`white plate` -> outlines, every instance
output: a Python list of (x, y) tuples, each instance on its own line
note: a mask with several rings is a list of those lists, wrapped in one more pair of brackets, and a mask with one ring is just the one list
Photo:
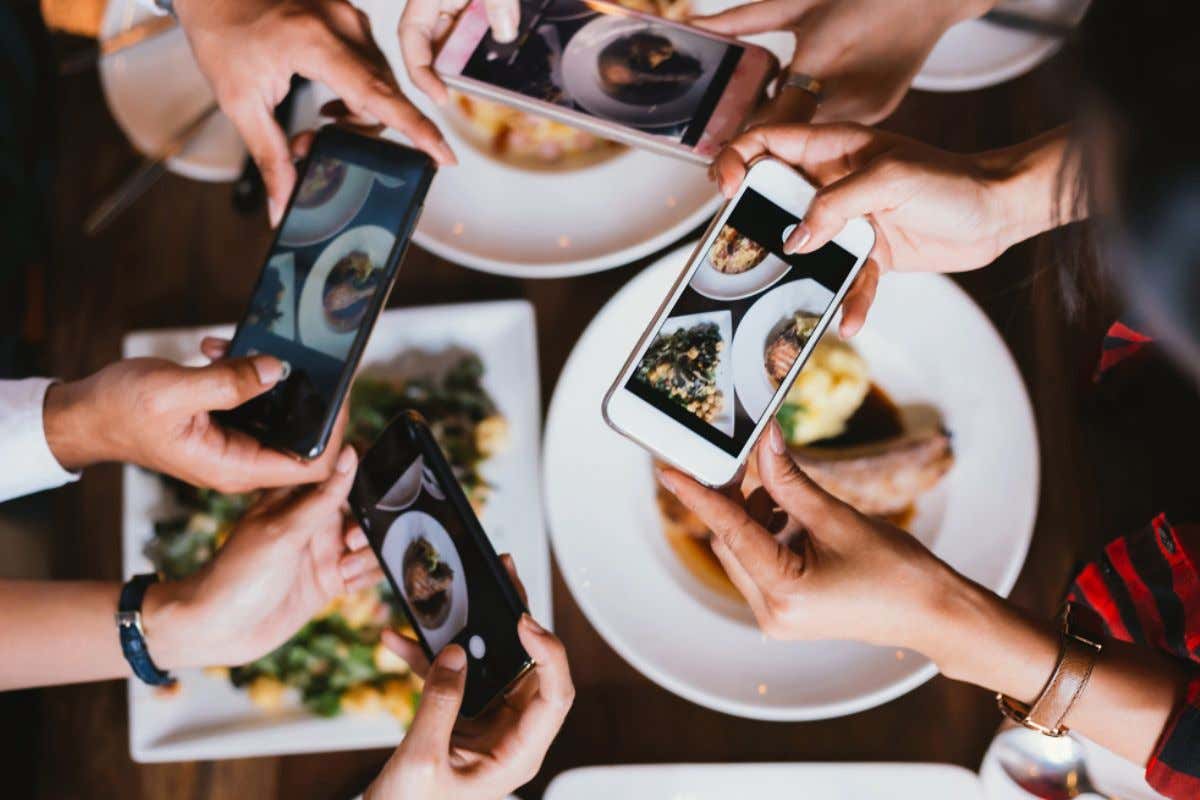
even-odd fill
[(734, 300), (746, 298), (771, 286), (783, 277), (790, 269), (790, 265), (769, 252), (762, 262), (750, 269), (739, 274), (723, 273), (714, 267), (706, 254), (701, 265), (693, 275), (689, 286), (701, 295), (718, 300)]
[(342, 182), (333, 195), (323, 203), (314, 207), (304, 207), (293, 205), (279, 234), (279, 244), (295, 247), (310, 245), (323, 240), (337, 233), (359, 213), (374, 184), (374, 175), (370, 170), (348, 163)]
[[(1056, 37), (1009, 29), (981, 20), (968, 20), (951, 27), (936, 45), (911, 85), (918, 89), (949, 92), (975, 90), (1004, 82), (1031, 70), (1057, 52), (1062, 42)], [(1078, 23), (1086, 12), (1091, 0), (1011, 0), (1001, 4), (1001, 9), (1036, 17)]]
[[(440, 352), (456, 347), (476, 353), (485, 365), (484, 383), (510, 427), (508, 447), (481, 466), (485, 479), (495, 487), (481, 519), (498, 552), (512, 552), (528, 592), (531, 611), (543, 622), (551, 621), (550, 568), (542, 518), (529, 510), (540, 508), (539, 461), (540, 399), (533, 310), (524, 300), (392, 310), (382, 314), (366, 350), (363, 372), (401, 376), (413, 372), (412, 351)], [(207, 677), (197, 670), (182, 672), (180, 695), (164, 700), (138, 681), (129, 682), (130, 753), (136, 762), (184, 761), (393, 746), (403, 733), (392, 717), (344, 715), (330, 719), (315, 717), (296, 704), (276, 713), (264, 713), (225, 680)], [(141, 552), (156, 520), (169, 510), (169, 499), (159, 478), (134, 467), (124, 467), (122, 542), (124, 575), (129, 576), (152, 569)], [(232, 325), (138, 332), (125, 337), (124, 356), (158, 356), (181, 362), (204, 363), (196, 354), (203, 335), (230, 336)]]
[(689, 764), (588, 767), (571, 770), (556, 777), (547, 789), (543, 800), (609, 800), (616, 797), (628, 797), (640, 800), (728, 800), (732, 798), (754, 798), (758, 800), (879, 800), (982, 800), (977, 775), (961, 767), (939, 764), (844, 763), (763, 763), (759, 764)]
[(771, 340), (798, 311), (821, 317), (835, 295), (824, 286), (812, 278), (802, 278), (784, 284), (773, 289), (754, 303), (742, 318), (735, 332), (731, 351), (735, 386), (739, 401), (751, 419), (760, 419), (777, 390), (765, 366), (765, 350)]
[(658, 332), (660, 336), (669, 335), (682, 328), (688, 328), (707, 322), (715, 323), (718, 327), (721, 342), (725, 344), (724, 350), (718, 359), (714, 376), (717, 389), (721, 391), (724, 399), (722, 412), (711, 420), (711, 424), (729, 436), (733, 435), (735, 423), (734, 414), (734, 391), (735, 387), (730, 360), (730, 347), (732, 339), (732, 317), (730, 312), (725, 310), (682, 315), (666, 319)]
[[(708, 82), (704, 78), (716, 72), (727, 48), (722, 43), (712, 47), (709, 40), (700, 40), (674, 27), (662, 26), (649, 27), (643, 20), (623, 17), (601, 16), (587, 23), (568, 42), (562, 57), (562, 76), (565, 93), (588, 112), (607, 119), (654, 128), (680, 124), (689, 120), (708, 88)], [(598, 66), (601, 52), (616, 39), (639, 32), (649, 32), (668, 39), (678, 53), (692, 57), (699, 62), (700, 76), (682, 95), (669, 101), (650, 106), (627, 103), (611, 96), (602, 88)]]
[[(386, 534), (382, 545), (384, 563), (402, 566), (405, 553), (411, 543), (418, 538), (425, 538), (438, 554), (439, 559), (447, 563), (452, 573), (450, 608), (447, 618), (436, 628), (421, 626), (431, 650), (439, 653), (468, 622), (469, 600), (464, 571), (459, 553), (450, 535), (440, 523), (431, 516), (421, 511), (411, 511), (396, 518)], [(410, 607), (413, 605), (403, 582), (400, 588)], [(402, 583), (402, 569), (391, 571)]]
[(336, 330), (328, 323), (324, 307), (324, 289), (329, 274), (339, 260), (355, 251), (365, 252), (377, 272), (385, 267), (395, 241), (395, 235), (381, 226), (363, 225), (344, 232), (323, 249), (309, 271), (301, 290), (298, 317), (299, 339), (304, 345), (321, 351), (335, 358), (345, 358), (357, 335), (359, 326), (344, 332)]
[[(1110, 796), (1124, 800), (1163, 800), (1163, 796), (1152, 789), (1144, 779), (1144, 769), (1118, 756), (1082, 736), (1072, 735), (1083, 745), (1084, 759), (1089, 776), (1098, 789)], [(985, 755), (979, 774), (984, 796), (988, 800), (1036, 800), (1035, 796), (1024, 791), (1008, 778), (999, 763), (994, 742)], [(1054, 740), (1046, 740), (1045, 745), (1054, 747)]]
[[(934, 665), (914, 653), (845, 642), (786, 643), (765, 640), (743, 606), (731, 613), (679, 563), (662, 535), (649, 454), (606, 427), (600, 415), (601, 398), (691, 251), (689, 244), (667, 256), (632, 280), (602, 309), (581, 338), (562, 373), (547, 417), (544, 477), (551, 537), (564, 579), (591, 624), (616, 651), (651, 680), (692, 701), (730, 714), (769, 720), (819, 719), (853, 713), (900, 696), (936, 674)], [(937, 554), (972, 579), (1003, 595), (1010, 590), (1021, 568), (1032, 531), (1038, 497), (1038, 454), (1032, 409), (1011, 356), (985, 316), (950, 279), (926, 274), (885, 277), (866, 327), (853, 341), (869, 365), (871, 376), (900, 404), (934, 403), (954, 437), (956, 464), (939, 487), (922, 498), (910, 530)]]

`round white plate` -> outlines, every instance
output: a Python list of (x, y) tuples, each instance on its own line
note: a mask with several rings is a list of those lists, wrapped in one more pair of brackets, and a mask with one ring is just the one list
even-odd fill
[[(451, 589), (451, 607), (445, 621), (435, 629), (421, 628), (430, 647), (434, 652), (440, 651), (467, 624), (469, 600), (465, 575), (460, 556), (451, 536), (439, 522), (431, 516), (422, 511), (411, 511), (398, 517), (392, 524), (385, 535), (381, 550), (383, 558), (389, 565), (397, 565), (402, 572), (403, 557), (410, 544), (418, 538), (425, 538), (434, 548), (441, 559), (447, 562), (453, 574)], [(392, 569), (393, 575), (403, 583), (403, 578), (396, 569)], [(401, 584), (400, 589), (411, 606), (405, 587)]]
[(357, 328), (346, 332), (337, 331), (328, 324), (324, 313), (323, 292), (328, 274), (341, 258), (357, 250), (365, 252), (377, 270), (384, 268), (396, 237), (381, 226), (365, 225), (350, 229), (333, 240), (320, 254), (308, 274), (301, 291), (298, 318), (299, 339), (305, 345), (322, 351), (336, 358), (344, 358), (357, 334)]
[[(709, 85), (703, 78), (716, 72), (724, 53), (725, 47), (697, 48), (695, 39), (674, 28), (665, 26), (649, 27), (640, 19), (616, 17), (599, 17), (585, 24), (568, 42), (562, 58), (562, 77), (565, 92), (585, 109), (596, 115), (617, 121), (659, 128), (688, 121)], [(651, 107), (624, 102), (607, 94), (601, 84), (598, 63), (601, 52), (615, 40), (640, 32), (651, 32), (670, 40), (677, 52), (696, 58), (700, 65), (701, 75), (680, 97)]]
[(346, 165), (346, 171), (341, 184), (329, 198), (319, 206), (309, 207), (293, 206), (279, 235), (280, 244), (290, 246), (304, 246), (321, 241), (338, 232), (358, 214), (366, 200), (374, 184), (373, 172), (354, 165)]
[(798, 312), (821, 316), (835, 295), (815, 280), (806, 278), (791, 281), (770, 291), (753, 304), (740, 321), (734, 335), (731, 351), (735, 387), (740, 403), (752, 419), (758, 419), (767, 408), (775, 392), (775, 387), (765, 367), (765, 350), (773, 335), (781, 331), (786, 323)]
[[(949, 29), (938, 42), (911, 85), (918, 89), (949, 92), (974, 90), (998, 84), (1016, 77), (1032, 69), (1053, 55), (1062, 43), (1057, 37), (1009, 29), (980, 19), (963, 21)], [(1086, 12), (1091, 0), (1012, 0), (1002, 4), (1003, 10), (1049, 19), (1078, 23)]]
[(765, 259), (753, 268), (739, 274), (720, 273), (711, 263), (706, 255), (701, 266), (694, 274), (689, 284), (690, 288), (707, 297), (718, 300), (735, 300), (748, 297), (774, 284), (784, 276), (790, 268), (788, 264), (773, 254), (768, 253)]
[[(807, 720), (845, 715), (886, 702), (921, 684), (935, 673), (935, 666), (915, 653), (846, 642), (786, 643), (766, 640), (754, 626), (748, 610), (739, 606), (728, 614), (719, 599), (682, 567), (661, 534), (650, 455), (606, 426), (600, 414), (601, 399), (691, 251), (691, 244), (676, 250), (629, 282), (596, 316), (576, 346), (555, 389), (546, 427), (543, 471), (551, 538), (564, 579), (591, 624), (618, 653), (654, 682), (694, 702), (726, 713), (767, 720)], [(981, 311), (947, 278), (928, 275), (891, 275), (884, 279), (866, 327), (853, 341), (869, 365), (871, 377), (899, 404), (934, 404), (954, 438), (956, 464), (939, 487), (922, 498), (911, 528), (914, 534), (962, 573), (1003, 595), (1012, 588), (1024, 560), (1036, 513), (1039, 463), (1032, 410), (1018, 372), (1004, 344)]]

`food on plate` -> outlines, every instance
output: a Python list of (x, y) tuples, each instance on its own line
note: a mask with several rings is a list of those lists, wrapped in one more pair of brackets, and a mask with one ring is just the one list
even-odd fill
[[(867, 365), (859, 353), (850, 345), (838, 339), (827, 337), (818, 343), (786, 395), (777, 416), (789, 445), (799, 445), (838, 436), (844, 432), (849, 421), (863, 404), (871, 388)], [(777, 384), (787, 374), (802, 348), (801, 338), (806, 340), (812, 329), (808, 325), (808, 319), (815, 325), (816, 317), (808, 317), (801, 323), (797, 314), (798, 324), (791, 326), (768, 346), (765, 356), (767, 372)]]
[(246, 324), (270, 328), (283, 317), (283, 311), (279, 308), (285, 294), (285, 286), (279, 274), (279, 269), (275, 266), (268, 266), (264, 271), (259, 288), (254, 294), (251, 301), (251, 306), (246, 317)]
[[(383, 628), (410, 629), (386, 582), (336, 599), (277, 650), (251, 663), (226, 670), (207, 670), (214, 679), (228, 680), (265, 709), (293, 704), (297, 693), (305, 708), (328, 717), (345, 711), (383, 709), (408, 724), (422, 684), (405, 663), (380, 643)], [(372, 373), (359, 378), (352, 389), (347, 440), (362, 453), (402, 408), (414, 408), (425, 416), (474, 507), (482, 511), (490, 489), (478, 471), (485, 460), (504, 447), (506, 424), (481, 382), (485, 368), (476, 356), (459, 354), (448, 369), (436, 374), (421, 374), (402, 379)], [(173, 498), (174, 511), (156, 524), (144, 551), (158, 572), (169, 578), (182, 578), (202, 568), (214, 555), (257, 496), (251, 493), (228, 495), (193, 487), (163, 476)]]
[(694, 57), (679, 51), (671, 40), (660, 34), (645, 30), (617, 38), (601, 50), (598, 60), (601, 89), (609, 96), (619, 101), (636, 105), (651, 106), (672, 101), (684, 95), (702, 75), (701, 63)]
[(382, 271), (374, 264), (366, 252), (354, 251), (339, 259), (327, 275), (322, 294), (323, 307), (326, 321), (331, 328), (340, 333), (347, 333), (357, 329), (382, 279)]
[(931, 429), (901, 435), (881, 441), (840, 447), (813, 446), (793, 449), (793, 456), (798, 465), (820, 486), (864, 513), (888, 517), (903, 515), (923, 493), (933, 488), (953, 465), (954, 459), (949, 436), (941, 430)]
[(342, 161), (328, 157), (318, 157), (307, 169), (305, 178), (296, 194), (294, 205), (301, 208), (315, 208), (325, 203), (334, 195), (344, 182), (347, 172), (347, 165)]
[(766, 248), (738, 232), (733, 226), (726, 224), (721, 229), (708, 254), (709, 263), (719, 272), (734, 275), (746, 272), (762, 263), (768, 254)]
[(445, 623), (451, 608), (451, 594), (454, 578), (454, 572), (448, 563), (441, 558), (437, 549), (425, 537), (418, 537), (407, 547), (402, 560), (402, 585), (417, 622), (426, 630), (435, 630)]
[(708, 422), (720, 414), (724, 406), (723, 393), (716, 387), (716, 370), (725, 346), (716, 323), (706, 322), (685, 328), (680, 328), (669, 334), (660, 334), (647, 350), (634, 374), (636, 379), (661, 392), (693, 414)]
[[(905, 416), (880, 387), (872, 384), (866, 361), (851, 345), (835, 338), (819, 341), (776, 415), (798, 465), (823, 488), (864, 513), (880, 516), (903, 528), (910, 522), (920, 497), (937, 485), (954, 464), (950, 436), (938, 424), (916, 425), (916, 408)], [(711, 530), (671, 493), (659, 486), (656, 497), (666, 539), (677, 557), (700, 582), (711, 590), (737, 600), (741, 597), (710, 548)], [(775, 382), (786, 375), (818, 318), (800, 313), (768, 344), (764, 367)], [(765, 519), (771, 516), (775, 505), (762, 489), (753, 457), (749, 462), (740, 489), (756, 518)], [(794, 523), (775, 534), (780, 543), (791, 546), (795, 538), (804, 534)]]

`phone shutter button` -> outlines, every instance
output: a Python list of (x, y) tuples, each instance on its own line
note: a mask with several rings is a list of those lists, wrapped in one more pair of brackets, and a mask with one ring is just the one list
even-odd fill
[(472, 635), (468, 642), (468, 649), (471, 656), (477, 660), (481, 660), (486, 655), (486, 645), (482, 637), (478, 635)]

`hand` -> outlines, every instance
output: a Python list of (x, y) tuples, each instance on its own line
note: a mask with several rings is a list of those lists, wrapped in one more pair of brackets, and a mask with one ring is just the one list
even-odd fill
[[(305, 462), (265, 447), (246, 433), (222, 427), (211, 418), (210, 411), (231, 409), (272, 388), (281, 377), (282, 363), (270, 355), (217, 361), (205, 367), (185, 367), (163, 359), (145, 358), (121, 360), (78, 382), (52, 385), (46, 395), (44, 422), (49, 447), (64, 468), (73, 470), (104, 461), (124, 461), (170, 475), (193, 485), (231, 492), (320, 481), (330, 476), (341, 442), (349, 409), (343, 408), (329, 446), (320, 458)], [(207, 354), (223, 353), (222, 343), (213, 339), (201, 345)]]
[(995, 0), (759, 0), (717, 14), (693, 19), (694, 24), (725, 35), (740, 36), (783, 30), (790, 31), (796, 38), (796, 51), (788, 71), (810, 75), (822, 82), (824, 99), (818, 108), (807, 91), (782, 88), (764, 110), (759, 121), (769, 123), (805, 121), (856, 121), (870, 124), (889, 115), (897, 106), (939, 38), (954, 23), (984, 13)]
[(278, 225), (296, 178), (285, 133), (273, 118), (274, 107), (286, 96), (293, 73), (324, 83), (343, 100), (349, 111), (361, 120), (382, 123), (408, 136), (413, 143), (444, 165), (454, 163), (454, 156), (438, 129), (403, 96), (386, 61), (373, 40), (367, 16), (345, 0), (176, 0), (175, 8), (198, 63), (212, 87), (218, 102), (235, 126), (263, 175), (272, 225)]
[[(459, 13), (469, 4), (471, 0), (411, 0), (405, 6), (399, 25), (398, 31), (405, 67), (413, 83), (440, 105), (446, 103), (449, 98), (446, 86), (433, 70), (433, 44), (443, 38), (449, 31)], [(494, 40), (500, 43), (512, 42), (517, 36), (520, 14), (519, 0), (485, 0), (485, 8)]]
[[(383, 641), (426, 679), (423, 697), (406, 737), (363, 796), (367, 800), (429, 800), (453, 797), (460, 800), (490, 799), (504, 796), (533, 778), (539, 770), (545, 754), (571, 706), (574, 695), (566, 654), (560, 641), (525, 614), (518, 623), (518, 636), (537, 666), (485, 716), (470, 721), (458, 719), (465, 683), (466, 654), (457, 644), (444, 648), (430, 668), (418, 643), (385, 630)], [(509, 556), (500, 556), (524, 599), (524, 592)]]
[(209, 665), (247, 663), (277, 648), (334, 598), (381, 581), (384, 574), (372, 560), (361, 570), (365, 537), (355, 524), (347, 523), (342, 509), (354, 478), (357, 461), (353, 448), (346, 446), (340, 451), (334, 471), (325, 482), (299, 490), (275, 490), (268, 493), (241, 519), (214, 559), (198, 573), (185, 580), (152, 585), (144, 606), (147, 646), (156, 663), (167, 669)]
[(724, 195), (732, 197), (754, 158), (769, 155), (794, 165), (820, 188), (805, 216), (784, 245), (786, 253), (809, 253), (828, 243), (852, 217), (866, 216), (876, 231), (875, 247), (843, 303), (841, 334), (848, 338), (861, 328), (873, 299), (882, 270), (948, 272), (971, 270), (989, 264), (1008, 247), (1031, 233), (1024, 214), (1014, 209), (1022, 203), (1031, 208), (1048, 203), (1054, 194), (1050, 185), (1014, 194), (1009, 188), (1019, 160), (1000, 151), (974, 156), (952, 154), (898, 135), (851, 124), (797, 125), (755, 127), (735, 139), (719, 155), (712, 168)]
[(930, 637), (936, 635), (941, 600), (950, 595), (945, 587), (957, 585), (958, 577), (909, 534), (885, 522), (867, 517), (822, 490), (798, 469), (788, 453), (778, 422), (772, 422), (756, 453), (762, 486), (795, 525), (807, 531), (791, 549), (778, 541), (747, 510), (744, 504), (720, 492), (707, 489), (676, 470), (663, 469), (659, 480), (713, 530), (711, 546), (733, 584), (745, 598), (763, 632), (774, 639), (852, 639), (883, 645), (911, 647), (928, 653)]

